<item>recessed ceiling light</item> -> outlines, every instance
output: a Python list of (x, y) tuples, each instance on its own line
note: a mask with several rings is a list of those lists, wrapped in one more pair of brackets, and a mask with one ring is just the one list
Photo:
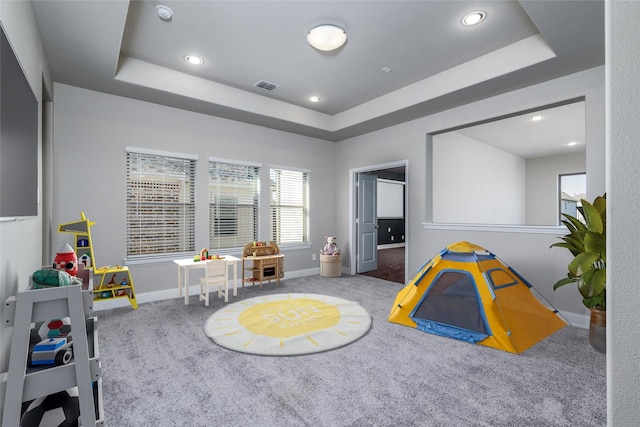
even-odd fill
[(315, 48), (322, 51), (331, 51), (337, 49), (345, 44), (347, 40), (346, 32), (341, 28), (334, 25), (326, 24), (324, 25), (320, 25), (313, 28), (307, 33), (307, 40), (310, 45)]
[(321, 101), (323, 99), (319, 96), (315, 95), (309, 97), (308, 100), (313, 103), (317, 103)]
[(172, 18), (173, 13), (172, 9), (167, 6), (163, 5), (157, 5), (155, 8), (157, 13), (160, 18), (164, 20), (168, 20)]
[(485, 20), (487, 14), (483, 11), (474, 11), (469, 13), (462, 18), (461, 23), (465, 26), (471, 26), (476, 25), (480, 23)]
[(390, 68), (386, 66), (380, 69), (382, 70), (382, 71), (386, 73), (388, 73), (392, 71), (391, 68)]
[(574, 146), (578, 144), (578, 142), (574, 141), (569, 142), (567, 145), (570, 146)]
[(205, 61), (201, 58), (197, 56), (193, 55), (186, 55), (184, 58), (187, 63), (194, 65), (202, 65), (204, 62)]
[(539, 121), (543, 119), (545, 117), (541, 115), (536, 115), (534, 116), (533, 116), (528, 120), (533, 121)]

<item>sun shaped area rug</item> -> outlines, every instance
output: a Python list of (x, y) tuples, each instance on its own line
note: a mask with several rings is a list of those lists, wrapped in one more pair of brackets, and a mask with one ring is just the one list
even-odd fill
[(288, 293), (262, 296), (251, 298), (227, 305), (210, 316), (204, 326), (206, 335), (212, 338), (214, 342), (223, 347), (240, 352), (263, 355), (281, 356), (306, 354), (324, 351), (343, 346), (352, 342), (363, 336), (371, 327), (371, 315), (357, 303), (339, 298), (324, 295)]

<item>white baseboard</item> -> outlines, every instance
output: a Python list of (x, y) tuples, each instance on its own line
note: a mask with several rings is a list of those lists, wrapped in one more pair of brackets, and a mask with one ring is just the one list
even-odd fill
[[(138, 304), (177, 298), (179, 298), (177, 286), (176, 288), (142, 293), (137, 294)], [(570, 325), (584, 329), (589, 329), (589, 316), (565, 311), (558, 311)], [(129, 301), (125, 298), (121, 298), (110, 300), (104, 300), (94, 304), (94, 311), (98, 311), (130, 306)], [(286, 272), (284, 280), (315, 275), (321, 274), (319, 267), (310, 269)], [(197, 295), (199, 291), (199, 285), (193, 285), (189, 287), (189, 295)], [(341, 270), (343, 274), (349, 274), (349, 268), (343, 266)]]
[[(177, 286), (175, 288), (149, 292), (137, 293), (137, 302), (140, 304), (157, 301), (179, 298)], [(119, 299), (105, 300), (101, 300), (100, 302), (94, 303), (94, 311), (99, 311), (130, 306), (129, 300), (125, 298), (117, 298)], [(320, 267), (310, 269), (294, 271), (285, 273), (285, 278), (280, 280), (284, 280), (321, 274), (320, 273)], [(199, 291), (199, 285), (191, 285), (189, 288), (189, 295), (198, 295)], [(228, 286), (232, 289), (232, 283)]]
[(588, 315), (579, 314), (570, 312), (562, 311), (558, 311), (567, 321), (571, 325), (580, 328), (585, 329), (589, 329), (590, 319)]

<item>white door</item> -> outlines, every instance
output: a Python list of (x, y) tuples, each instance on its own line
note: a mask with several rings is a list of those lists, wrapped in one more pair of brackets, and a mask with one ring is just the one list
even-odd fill
[(358, 192), (357, 243), (357, 273), (372, 271), (377, 269), (377, 249), (378, 235), (377, 212), (377, 176), (369, 174), (360, 173), (358, 176)]

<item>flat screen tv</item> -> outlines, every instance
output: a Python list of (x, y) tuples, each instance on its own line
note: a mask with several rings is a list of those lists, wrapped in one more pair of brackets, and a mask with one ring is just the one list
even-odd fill
[(1, 219), (37, 216), (38, 212), (38, 102), (1, 25), (0, 63), (0, 215)]

